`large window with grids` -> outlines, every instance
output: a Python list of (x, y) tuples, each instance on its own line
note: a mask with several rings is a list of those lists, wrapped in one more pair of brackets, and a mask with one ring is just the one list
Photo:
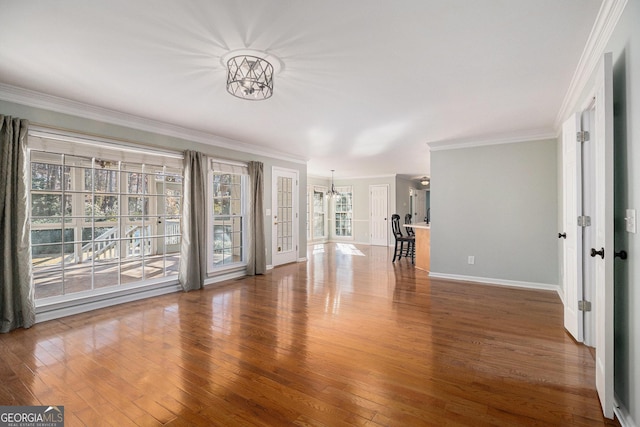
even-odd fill
[(308, 186), (307, 193), (307, 237), (308, 241), (317, 241), (326, 239), (327, 229), (326, 225), (327, 221), (326, 219), (327, 203), (326, 187), (314, 186)]
[(102, 292), (109, 288), (160, 282), (177, 275), (180, 245), (180, 227), (182, 196), (182, 161), (179, 154), (154, 152), (150, 150), (86, 139), (76, 136), (37, 133), (29, 136), (29, 151), (31, 176), (30, 209), (33, 279), (36, 299), (56, 298)]
[(208, 240), (209, 272), (215, 271), (222, 268), (245, 265), (246, 261), (245, 251), (246, 229), (246, 200), (248, 173), (246, 165), (215, 160), (211, 160), (209, 176), (209, 236)]
[(338, 195), (335, 199), (334, 211), (335, 217), (335, 237), (352, 237), (353, 207), (353, 195), (351, 187), (337, 187)]

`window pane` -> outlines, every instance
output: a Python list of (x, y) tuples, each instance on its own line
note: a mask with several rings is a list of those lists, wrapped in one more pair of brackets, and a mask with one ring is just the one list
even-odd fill
[(148, 179), (148, 175), (144, 174), (140, 172), (133, 172), (129, 173), (124, 173), (127, 180), (127, 193), (140, 194), (144, 194), (147, 187)]
[(95, 187), (93, 191), (100, 192), (114, 193), (119, 191), (118, 178), (118, 170), (107, 170), (101, 169), (94, 171), (94, 183)]
[(132, 216), (131, 220), (136, 221), (142, 220), (141, 216), (148, 216), (149, 212), (149, 197), (128, 197), (128, 208), (127, 215)]
[(93, 198), (93, 202), (92, 207), (93, 211), (93, 215), (96, 221), (104, 222), (105, 221), (116, 221), (119, 213), (118, 202), (118, 196), (95, 195)]
[[(176, 274), (179, 262), (182, 170), (168, 169), (163, 166), (120, 162), (115, 160), (47, 153), (31, 150), (31, 217), (33, 265), (35, 290), (38, 298), (63, 295)], [(51, 224), (61, 223), (63, 216), (68, 227), (63, 231)], [(87, 144), (87, 153), (91, 152), (91, 146)]]
[(166, 215), (181, 215), (181, 189), (177, 188), (166, 188), (165, 191), (164, 206)]
[[(62, 202), (63, 198), (62, 194), (32, 194), (31, 198), (32, 200), (32, 207), (31, 214), (33, 222), (38, 224), (51, 223), (60, 223), (63, 211)], [(64, 197), (65, 203), (65, 216), (72, 216), (72, 195), (68, 195)]]
[(63, 166), (55, 164), (39, 163), (32, 163), (31, 167), (32, 169), (31, 177), (32, 189), (35, 190), (55, 190), (62, 191), (64, 182), (64, 189), (69, 191), (70, 187), (69, 167), (64, 168), (65, 172), (64, 178), (62, 174)]
[[(213, 188), (212, 213), (213, 219), (211, 251), (214, 265), (225, 265), (243, 262), (243, 232), (242, 228), (243, 220), (243, 177), (239, 175), (227, 174), (213, 174), (211, 184)], [(176, 193), (176, 201), (179, 201), (179, 193)], [(169, 203), (173, 197), (167, 197)]]

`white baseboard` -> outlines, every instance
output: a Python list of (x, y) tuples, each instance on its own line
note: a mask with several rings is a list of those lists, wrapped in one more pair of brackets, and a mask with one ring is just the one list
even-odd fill
[(217, 274), (208, 278), (204, 281), (204, 285), (207, 286), (218, 283), (224, 281), (238, 278), (246, 276), (246, 268), (232, 270), (222, 273)]
[(297, 262), (305, 262), (307, 261), (307, 257), (302, 257), (298, 258)]
[(68, 316), (108, 307), (120, 304), (149, 298), (175, 292), (181, 291), (182, 289), (177, 280), (159, 285), (146, 286), (121, 290), (110, 291), (103, 294), (77, 298), (72, 300), (41, 305), (36, 308), (36, 323), (52, 320)]
[(625, 407), (619, 403), (619, 399), (616, 395), (613, 402), (615, 402), (614, 413), (616, 417), (620, 423), (622, 427), (638, 427), (637, 422), (636, 424), (631, 415)]
[(473, 282), (481, 284), (496, 285), (531, 289), (542, 290), (548, 290), (555, 291), (557, 294), (561, 288), (557, 285), (540, 283), (508, 280), (482, 277), (438, 273), (432, 271), (428, 273), (430, 277), (452, 280)]
[(268, 271), (273, 269), (275, 267), (272, 265), (266, 265), (266, 270)]

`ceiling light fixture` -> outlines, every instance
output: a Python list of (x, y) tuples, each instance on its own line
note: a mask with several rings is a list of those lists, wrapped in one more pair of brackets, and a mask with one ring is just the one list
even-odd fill
[(251, 100), (261, 100), (270, 98), (273, 93), (273, 82), (274, 68), (271, 63), (259, 57), (250, 55), (241, 55), (230, 58), (227, 62), (227, 91), (231, 94), (239, 98)]
[(421, 185), (425, 186), (429, 185), (430, 181), (429, 180), (427, 177), (423, 177), (420, 182), (421, 184)]
[(340, 193), (335, 189), (334, 180), (334, 170), (331, 170), (332, 174), (331, 187), (327, 194), (329, 197), (333, 197), (334, 198), (338, 196), (339, 196)]

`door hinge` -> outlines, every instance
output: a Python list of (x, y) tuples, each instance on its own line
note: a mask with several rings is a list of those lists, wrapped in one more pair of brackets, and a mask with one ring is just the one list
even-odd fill
[(578, 216), (577, 219), (577, 225), (581, 227), (584, 227), (591, 226), (591, 220), (590, 216)]
[(591, 301), (581, 300), (579, 301), (578, 302), (578, 309), (579, 311), (590, 312), (591, 310)]
[(578, 131), (576, 134), (576, 138), (577, 142), (585, 142), (589, 141), (589, 138), (590, 136), (588, 131)]

